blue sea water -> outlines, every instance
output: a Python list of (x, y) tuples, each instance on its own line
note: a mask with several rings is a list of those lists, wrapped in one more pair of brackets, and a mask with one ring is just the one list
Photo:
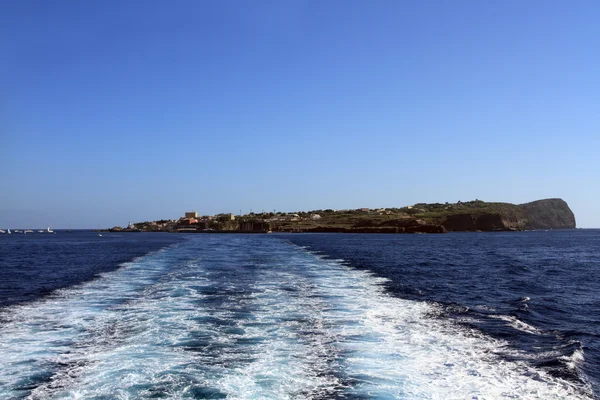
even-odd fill
[(115, 399), (153, 398), (318, 399), (496, 399), (594, 399), (600, 392), (600, 230), (422, 235), (287, 234), (261, 235), (96, 234), (89, 232), (0, 236), (0, 399)]

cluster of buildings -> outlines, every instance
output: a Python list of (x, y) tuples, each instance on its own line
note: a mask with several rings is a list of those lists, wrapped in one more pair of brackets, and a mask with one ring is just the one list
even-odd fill
[(318, 222), (323, 218), (321, 214), (328, 215), (332, 213), (338, 214), (355, 213), (377, 214), (381, 215), (393, 213), (387, 209), (377, 209), (361, 208), (354, 210), (324, 210), (309, 212), (290, 213), (282, 212), (252, 213), (237, 216), (232, 213), (224, 213), (213, 215), (200, 215), (195, 211), (185, 212), (183, 217), (176, 219), (129, 223), (127, 228), (115, 227), (109, 231), (128, 232), (147, 231), (181, 232), (200, 232), (211, 231), (234, 232), (270, 232), (272, 227), (276, 230), (280, 226), (295, 222), (307, 221)]
[(205, 215), (200, 217), (196, 211), (188, 211), (190, 212), (185, 212), (184, 217), (178, 220), (173, 230), (180, 231), (189, 231), (196, 230), (194, 231), (227, 230), (227, 231), (236, 230), (238, 226), (235, 215), (231, 213), (224, 213), (211, 216)]
[(198, 216), (198, 213), (195, 211), (191, 211), (189, 212), (185, 212), (185, 216), (177, 221), (182, 225), (192, 225), (200, 223), (209, 223), (213, 221), (219, 221), (223, 222), (230, 221), (235, 221), (236, 218), (234, 214), (228, 213), (224, 214), (220, 214), (213, 216)]
[[(129, 223), (128, 228), (114, 227), (109, 231), (124, 232), (135, 232), (139, 231), (148, 232), (162, 231), (169, 232), (189, 232), (220, 231), (232, 232), (239, 231), (268, 231), (270, 226), (262, 221), (244, 219), (236, 220), (236, 216), (231, 213), (224, 213), (211, 216), (205, 215), (200, 217), (196, 211), (185, 212), (184, 216), (178, 219), (141, 222), (135, 223)], [(262, 222), (262, 225), (255, 225), (257, 222)]]

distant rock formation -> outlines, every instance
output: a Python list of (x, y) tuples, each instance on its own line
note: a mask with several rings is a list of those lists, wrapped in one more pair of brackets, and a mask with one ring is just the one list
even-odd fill
[(532, 229), (572, 229), (576, 227), (575, 216), (565, 201), (561, 199), (545, 199), (519, 205), (504, 203), (497, 211), (477, 210), (447, 215), (441, 223), (448, 231), (508, 231)]
[(380, 224), (379, 228), (383, 230), (388, 230), (395, 231), (397, 233), (446, 233), (447, 230), (442, 224), (429, 222), (422, 219), (404, 219), (389, 220)]
[(576, 222), (574, 214), (565, 201), (559, 198), (554, 198), (535, 201), (519, 205), (524, 211), (527, 221), (525, 227), (527, 229), (571, 229), (576, 228)]
[(447, 229), (442, 225), (433, 223), (429, 223), (423, 220), (417, 219), (411, 221), (403, 227), (405, 233), (446, 233)]
[(443, 223), (447, 230), (454, 231), (504, 231), (518, 229), (521, 224), (517, 221), (506, 219), (501, 213), (486, 213), (482, 214), (465, 213), (447, 216)]

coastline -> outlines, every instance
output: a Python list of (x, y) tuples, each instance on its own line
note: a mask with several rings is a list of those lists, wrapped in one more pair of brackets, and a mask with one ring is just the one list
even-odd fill
[(555, 229), (569, 229), (576, 228), (575, 216), (565, 201), (558, 198), (551, 198), (518, 205), (509, 203), (486, 202), (479, 200), (453, 203), (418, 203), (414, 205), (400, 208), (387, 208), (371, 209), (367, 208), (336, 210), (331, 209), (293, 212), (267, 212), (236, 215), (229, 213), (199, 216), (195, 211), (185, 212), (185, 216), (177, 219), (130, 223), (126, 229), (118, 226), (98, 232), (141, 232), (222, 233), (312, 232), (317, 233), (372, 233), (401, 234), (420, 233), (435, 234), (451, 232), (498, 232)]

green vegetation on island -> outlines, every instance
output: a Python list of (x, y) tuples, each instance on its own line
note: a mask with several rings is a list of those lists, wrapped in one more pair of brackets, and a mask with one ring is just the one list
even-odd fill
[(219, 232), (223, 233), (244, 232), (345, 232), (368, 233), (442, 233), (450, 231), (507, 231), (541, 229), (571, 229), (576, 227), (575, 216), (563, 199), (544, 199), (520, 205), (477, 200), (453, 203), (418, 203), (411, 206), (373, 209), (366, 208), (346, 210), (323, 209), (310, 211), (249, 213), (244, 215), (220, 214), (213, 216), (200, 216), (195, 212), (186, 212), (184, 217), (174, 220), (147, 221), (131, 224), (126, 228), (114, 227), (110, 231), (157, 231), (180, 232)]

